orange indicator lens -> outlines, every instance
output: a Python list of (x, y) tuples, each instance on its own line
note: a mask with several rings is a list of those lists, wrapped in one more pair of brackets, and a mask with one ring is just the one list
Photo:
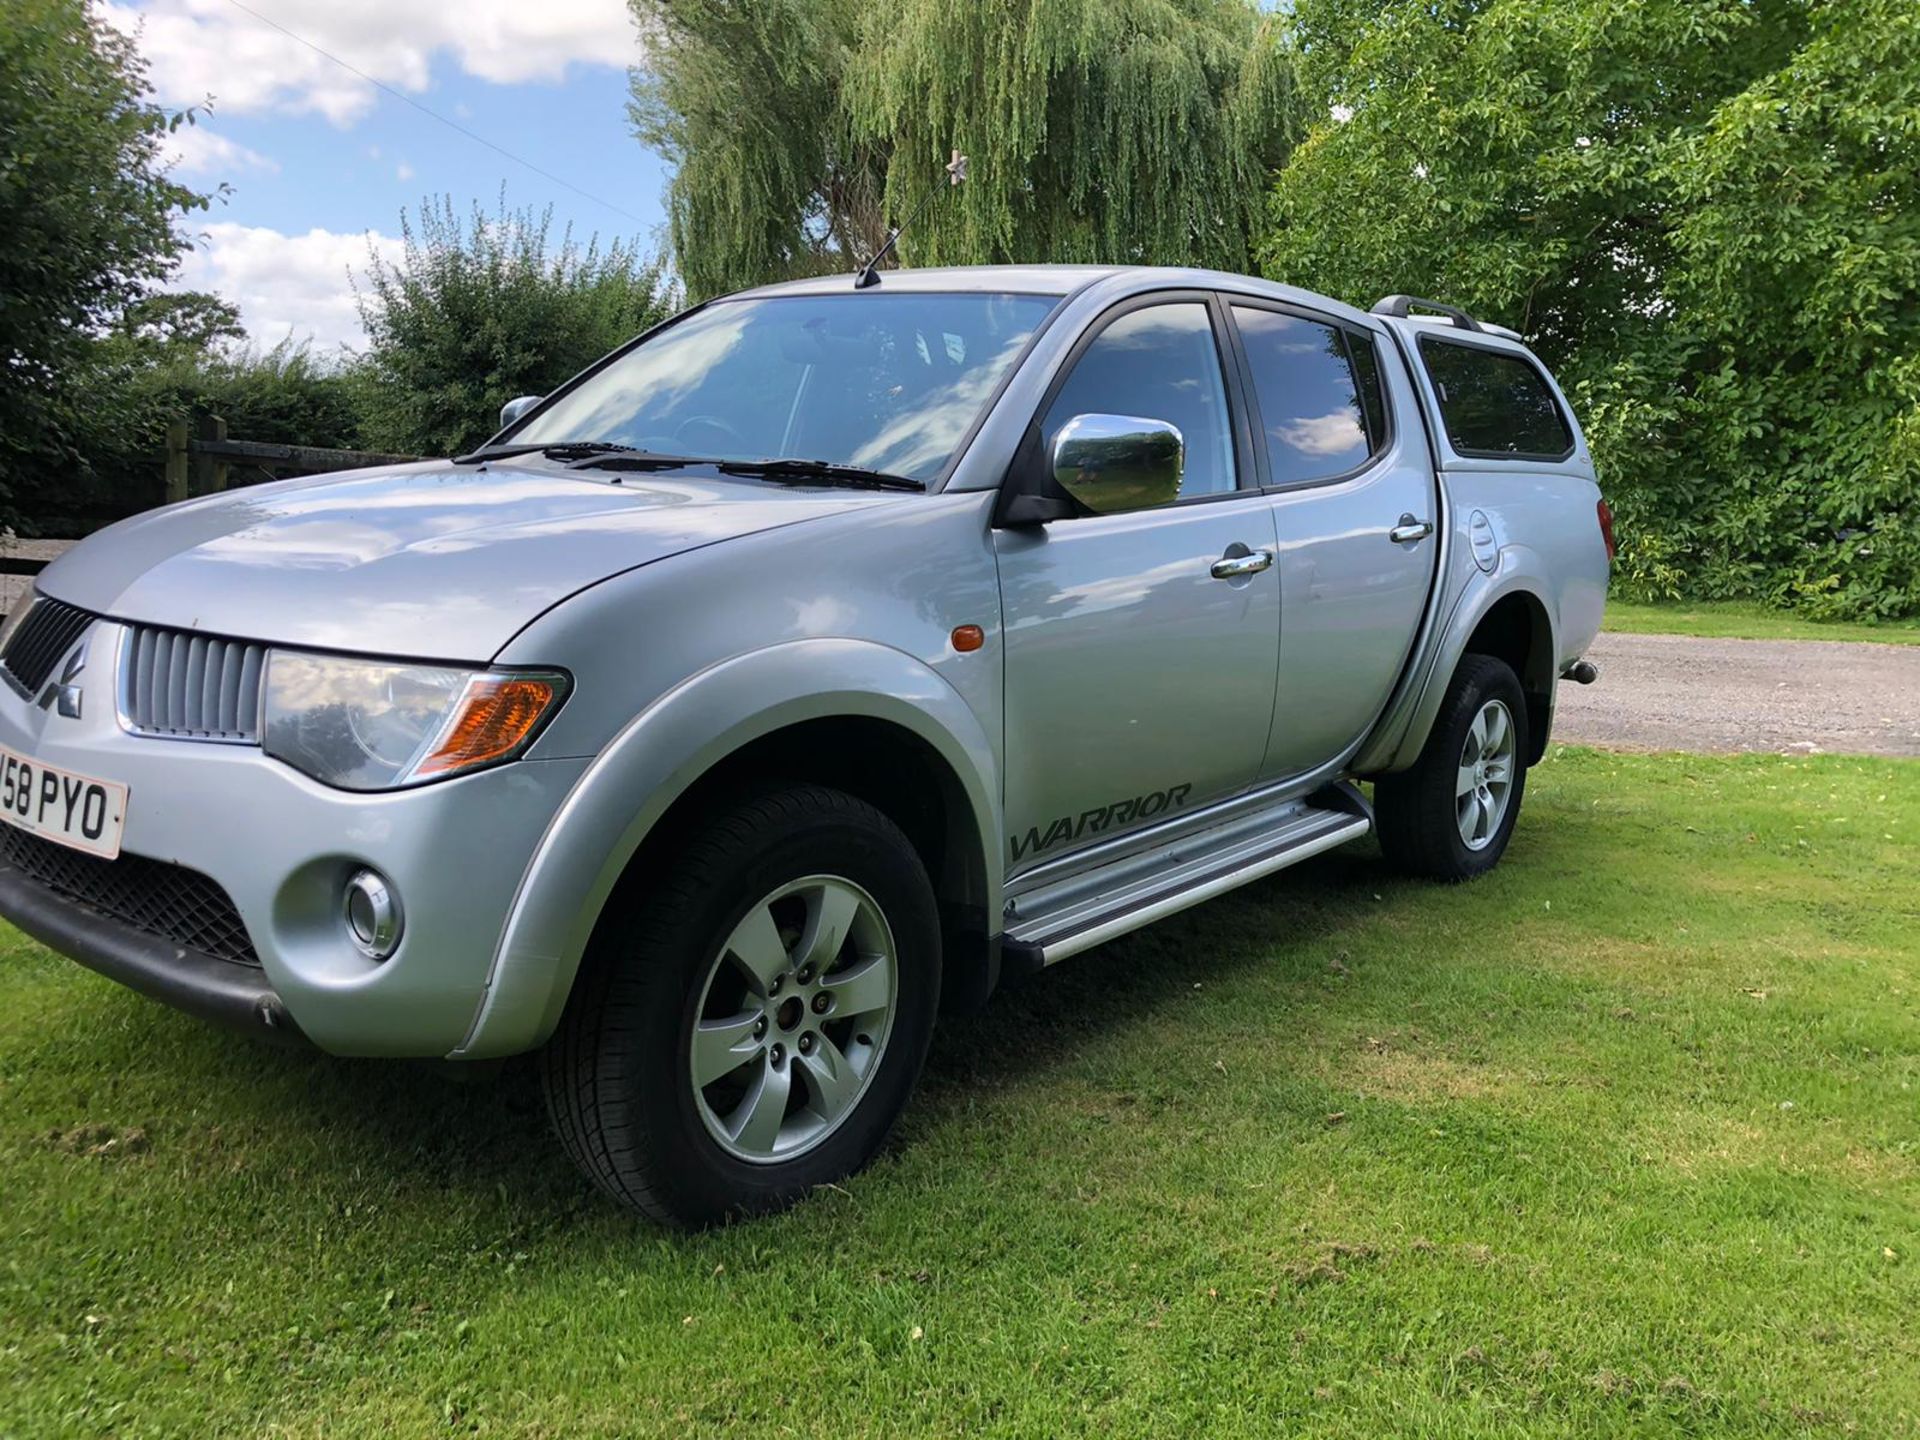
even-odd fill
[(552, 680), (532, 677), (485, 675), (472, 679), (432, 752), (419, 763), (413, 773), (417, 776), (448, 773), (491, 762), (512, 754), (526, 739), (555, 698), (556, 688)]

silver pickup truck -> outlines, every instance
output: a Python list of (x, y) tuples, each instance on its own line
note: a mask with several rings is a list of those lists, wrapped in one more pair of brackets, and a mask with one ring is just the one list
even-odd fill
[(889, 272), (865, 288), (836, 277), (763, 288), (693, 307), (543, 398), (514, 402), (491, 444), (456, 459), (284, 482), (191, 500), (103, 530), (48, 568), (0, 636), (0, 914), (82, 964), (186, 1010), (348, 1054), (481, 1060), (537, 1050), (559, 1139), (600, 1187), (657, 1218), (688, 1223), (778, 1205), (858, 1168), (881, 1143), (917, 1080), (937, 1015), (975, 1008), (1000, 984), (1372, 831), (1393, 864), (1450, 881), (1497, 863), (1548, 735), (1560, 678), (1588, 680), (1610, 572), (1611, 523), (1567, 399), (1517, 336), (1441, 306), (1394, 296), (1366, 312), (1279, 284), (1196, 270), (1031, 267)]

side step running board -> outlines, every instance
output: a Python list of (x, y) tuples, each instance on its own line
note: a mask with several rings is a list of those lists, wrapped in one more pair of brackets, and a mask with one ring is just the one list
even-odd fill
[(1371, 811), (1357, 791), (1344, 783), (1305, 801), (1294, 801), (1076, 876), (1017, 896), (1009, 905), (1002, 954), (1010, 969), (1036, 969), (1047, 966), (1362, 836), (1372, 829)]

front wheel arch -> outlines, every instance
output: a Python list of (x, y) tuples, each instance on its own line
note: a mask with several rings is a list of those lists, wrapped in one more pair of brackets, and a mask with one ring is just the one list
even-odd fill
[(683, 791), (653, 825), (633, 853), (602, 910), (602, 919), (640, 888), (706, 816), (748, 794), (782, 784), (814, 784), (845, 793), (875, 807), (907, 836), (932, 882), (940, 913), (944, 958), (941, 1013), (968, 1014), (982, 1005), (998, 983), (998, 954), (988, 935), (986, 854), (964, 786), (951, 764), (925, 738), (894, 722), (852, 714), (798, 722), (767, 733), (722, 758)]
[[(955, 917), (956, 991), (968, 972), (992, 980), (991, 920), (999, 911), (1001, 875), (987, 842), (999, 832), (998, 763), (985, 729), (961, 693), (929, 665), (891, 647), (856, 640), (824, 639), (789, 643), (741, 656), (696, 675), (646, 708), (604, 747), (562, 806), (525, 871), (492, 963), (486, 994), (467, 1036), (450, 1058), (474, 1060), (521, 1053), (541, 1045), (557, 1025), (598, 918), (649, 837), (683, 798), (732, 759), (779, 732), (817, 720), (872, 722), (904, 735), (939, 761), (942, 793), (954, 795), (952, 833), (961, 837), (937, 881), (944, 910)], [(979, 958), (972, 968), (957, 962), (961, 953)]]

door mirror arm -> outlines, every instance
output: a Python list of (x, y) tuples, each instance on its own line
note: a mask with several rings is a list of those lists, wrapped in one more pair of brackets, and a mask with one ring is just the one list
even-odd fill
[(1052, 480), (1045, 453), (1038, 419), (1028, 428), (1016, 450), (998, 495), (991, 520), (994, 529), (1031, 529), (1044, 526), (1054, 521), (1074, 518), (1083, 512)]
[(1003, 496), (994, 522), (997, 528), (1025, 528), (1044, 525), (1053, 521), (1071, 518), (1079, 513), (1071, 501), (1063, 497), (1043, 495), (1030, 492), (1015, 492)]

